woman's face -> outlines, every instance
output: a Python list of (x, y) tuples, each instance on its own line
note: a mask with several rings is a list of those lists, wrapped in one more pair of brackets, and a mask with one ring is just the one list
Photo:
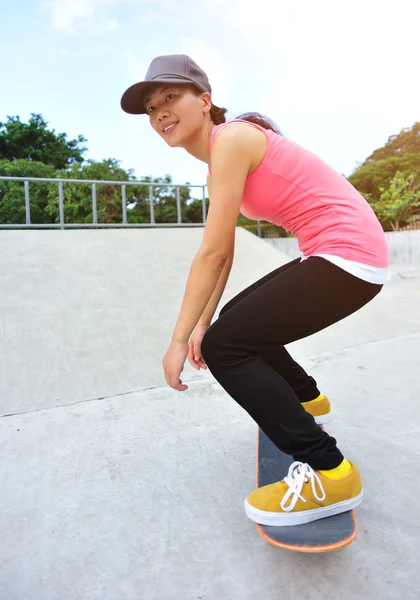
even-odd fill
[(211, 106), (211, 97), (209, 93), (204, 93), (197, 95), (186, 86), (169, 84), (155, 89), (145, 100), (145, 107), (153, 129), (172, 147), (183, 147), (197, 132), (201, 130), (205, 121), (206, 113), (209, 113)]

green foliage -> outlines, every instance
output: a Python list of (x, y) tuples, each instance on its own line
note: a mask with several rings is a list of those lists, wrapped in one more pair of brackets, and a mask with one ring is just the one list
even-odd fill
[[(177, 223), (177, 211), (176, 188), (169, 185), (173, 182), (170, 174), (163, 177), (152, 178), (151, 176), (142, 177), (142, 182), (147, 183), (159, 183), (159, 186), (153, 187), (154, 211), (155, 223)], [(130, 222), (145, 223), (151, 223), (151, 217), (149, 192), (149, 187), (145, 185), (129, 186), (127, 190), (131, 197), (132, 205), (129, 210)], [(202, 217), (196, 220), (190, 219), (196, 219), (198, 206), (202, 207), (202, 200), (192, 200), (190, 196), (190, 189), (182, 187), (180, 191), (181, 214), (182, 222), (202, 222)]]
[(387, 188), (381, 187), (379, 200), (371, 202), (372, 207), (384, 226), (393, 230), (398, 230), (402, 224), (409, 223), (415, 219), (415, 213), (419, 212), (420, 204), (420, 184), (415, 182), (416, 177), (412, 174), (408, 175), (398, 171), (391, 181)]
[(28, 124), (21, 122), (19, 116), (7, 117), (6, 123), (0, 122), (0, 158), (12, 161), (22, 159), (44, 163), (58, 169), (63, 169), (73, 164), (82, 162), (86, 147), (79, 145), (87, 140), (80, 135), (75, 140), (67, 140), (67, 135), (63, 133), (58, 134), (47, 128), (48, 124), (41, 115), (32, 113)]
[(411, 221), (417, 210), (416, 198), (417, 188), (414, 182), (420, 180), (420, 122), (416, 122), (411, 128), (405, 128), (397, 135), (390, 136), (386, 144), (372, 153), (366, 160), (347, 180), (364, 196), (371, 205), (385, 229), (397, 229)]
[(258, 222), (247, 218), (242, 215), (239, 215), (237, 226), (242, 227), (246, 229), (257, 236), (259, 232), (261, 237), (262, 238), (276, 238), (293, 237), (293, 234), (289, 233), (283, 228), (272, 223), (264, 221), (260, 221), (260, 225), (258, 229)]
[(347, 179), (358, 191), (364, 195), (368, 195), (374, 200), (379, 200), (381, 193), (380, 189), (389, 185), (391, 181), (398, 171), (404, 173), (412, 174), (420, 177), (420, 154), (407, 154), (400, 157), (395, 156), (385, 159), (365, 163)]
[(365, 161), (348, 179), (355, 188), (364, 195), (367, 195), (374, 200), (379, 200), (381, 193), (381, 188), (385, 188), (389, 186), (391, 181), (398, 171), (402, 173), (417, 175), (420, 177), (420, 122), (416, 122), (411, 128), (405, 128), (397, 135), (390, 136), (387, 143), (381, 148), (374, 151)]
[(397, 135), (393, 135), (389, 137), (387, 142), (383, 147), (376, 150), (367, 158), (365, 162), (377, 161), (387, 159), (393, 157), (399, 157), (408, 154), (415, 154), (420, 155), (420, 122), (416, 122), (411, 128), (405, 128)]
[[(39, 162), (23, 160), (0, 160), (0, 175), (18, 177), (36, 177), (66, 179), (117, 181), (137, 182), (132, 170), (121, 169), (119, 161), (110, 158), (100, 162), (89, 160), (81, 164), (75, 164), (66, 170), (57, 171), (52, 167)], [(177, 223), (176, 188), (172, 185), (172, 178), (167, 175), (156, 178), (147, 175), (138, 184), (126, 186), (126, 210), (128, 223), (151, 223), (149, 191), (148, 183), (161, 184), (153, 188), (155, 223)], [(30, 198), (31, 220), (32, 224), (59, 224), (59, 200), (58, 183), (38, 182), (30, 182)], [(88, 183), (75, 183), (71, 181), (63, 183), (64, 223), (93, 223), (92, 198), (92, 185)], [(9, 224), (25, 224), (25, 199), (23, 182), (0, 181), (0, 223)], [(122, 223), (123, 218), (121, 186), (110, 183), (96, 184), (96, 199), (98, 223)], [(191, 199), (189, 187), (180, 187), (180, 193), (182, 222), (202, 223), (202, 200)], [(207, 212), (210, 202), (206, 199)]]
[[(28, 123), (21, 122), (19, 117), (8, 117), (5, 123), (0, 122), (0, 175), (6, 176), (88, 180), (137, 182), (132, 169), (124, 170), (117, 159), (110, 158), (100, 162), (93, 160), (83, 161), (86, 147), (82, 145), (86, 140), (81, 134), (75, 140), (68, 140), (66, 134), (48, 130), (48, 124), (42, 115), (32, 113)], [(151, 217), (149, 188), (146, 183), (159, 183), (153, 190), (154, 217), (156, 223), (177, 223), (176, 187), (171, 186), (172, 178), (167, 175), (157, 178), (146, 176), (136, 185), (126, 185), (126, 210), (128, 223), (150, 223)], [(44, 182), (31, 182), (29, 186), (31, 220), (32, 224), (59, 224), (59, 184)], [(79, 224), (93, 222), (92, 196), (92, 184), (69, 183), (63, 182), (64, 222)], [(0, 224), (22, 224), (26, 222), (24, 182), (12, 182), (0, 181)], [(119, 223), (123, 222), (122, 187), (113, 183), (96, 184), (96, 209), (99, 223)], [(182, 222), (202, 222), (202, 201), (192, 199), (188, 187), (182, 187), (180, 193)]]
[[(111, 158), (100, 162), (89, 160), (81, 164), (75, 164), (65, 170), (57, 171), (56, 177), (62, 179), (99, 180), (116, 181), (128, 181), (134, 179), (132, 170), (126, 171), (120, 167), (119, 161)], [(93, 223), (92, 200), (92, 185), (87, 183), (75, 183), (70, 181), (63, 184), (64, 221), (68, 223)], [(105, 183), (96, 185), (96, 198), (98, 223), (113, 223), (122, 222), (122, 207), (121, 186)], [(49, 194), (46, 210), (49, 220), (53, 223), (59, 223), (59, 213), (58, 186), (55, 186), (55, 190)]]
[[(16, 181), (4, 181), (0, 180), (0, 223), (9, 224), (24, 224), (26, 220), (24, 186), (22, 182)], [(19, 177), (55, 178), (56, 174), (56, 170), (51, 166), (38, 162), (19, 159), (14, 161), (4, 160), (0, 160), (0, 176)], [(52, 191), (57, 189), (57, 185), (45, 182), (39, 182), (35, 183), (29, 183), (29, 189), (31, 220), (32, 224), (49, 223), (52, 222), (46, 218), (46, 211), (49, 195)]]
[[(22, 123), (19, 117), (8, 117), (6, 123), (0, 123), (0, 175), (6, 176), (105, 181), (96, 185), (96, 201), (98, 224), (122, 223), (123, 219), (122, 187), (111, 182), (126, 181), (126, 211), (128, 223), (147, 224), (151, 222), (150, 183), (159, 184), (153, 187), (154, 218), (156, 223), (177, 223), (177, 201), (176, 190), (169, 175), (155, 178), (147, 175), (138, 182), (132, 169), (124, 170), (117, 159), (111, 158), (101, 161), (83, 160), (86, 139), (80, 135), (75, 140), (67, 140), (67, 135), (50, 130), (42, 115), (32, 113), (28, 123)], [(419, 186), (414, 183), (420, 180), (420, 121), (390, 138), (384, 147), (376, 150), (348, 179), (371, 204), (385, 228), (395, 229), (408, 222), (419, 212)], [(69, 181), (63, 183), (64, 223), (84, 224), (93, 222), (92, 199), (92, 184)], [(36, 224), (59, 224), (59, 204), (58, 183), (30, 182), (31, 223)], [(15, 224), (25, 223), (25, 199), (23, 182), (0, 182), (0, 223)], [(191, 199), (189, 187), (180, 187), (181, 219), (183, 223), (202, 223), (202, 199)], [(273, 236), (284, 237), (288, 235), (283, 229), (270, 223), (260, 222), (262, 237)], [(257, 233), (257, 223), (240, 215), (237, 224)], [(205, 198), (207, 213), (209, 208), (209, 199)]]

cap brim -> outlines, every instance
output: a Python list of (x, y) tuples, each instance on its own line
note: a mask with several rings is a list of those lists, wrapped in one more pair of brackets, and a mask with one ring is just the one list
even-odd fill
[(185, 85), (186, 84), (197, 86), (196, 82), (184, 80), (167, 78), (169, 79), (150, 81), (146, 81), (137, 83), (128, 88), (124, 93), (121, 99), (121, 107), (126, 113), (133, 114), (147, 114), (144, 105), (144, 100), (146, 93), (157, 87), (167, 84)]

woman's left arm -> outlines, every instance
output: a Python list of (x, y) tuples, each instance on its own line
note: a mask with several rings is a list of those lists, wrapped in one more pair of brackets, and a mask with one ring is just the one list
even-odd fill
[(235, 231), (246, 180), (251, 164), (252, 147), (246, 148), (249, 143), (248, 128), (239, 123), (234, 123), (227, 127), (221, 129), (216, 136), (212, 157), (212, 189), (210, 205), (202, 243), (192, 263), (179, 316), (173, 334), (170, 347), (163, 361), (166, 380), (171, 387), (180, 391), (188, 389), (179, 378), (188, 354), (188, 341), (196, 325), (213, 293), (225, 263), (229, 256), (235, 237)]
[(192, 262), (178, 319), (172, 337), (172, 342), (187, 343), (196, 325), (213, 293), (224, 265), (227, 259), (219, 258), (205, 254), (199, 251), (194, 258)]

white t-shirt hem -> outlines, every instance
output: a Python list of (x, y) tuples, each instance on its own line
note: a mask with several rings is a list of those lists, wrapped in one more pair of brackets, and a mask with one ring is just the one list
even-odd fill
[[(330, 261), (332, 263), (353, 275), (367, 282), (375, 284), (382, 285), (388, 280), (388, 267), (376, 267), (353, 261), (348, 260), (336, 255), (320, 254), (310, 255), (313, 256), (318, 256)], [(301, 260), (304, 260), (308, 258), (302, 254)]]

